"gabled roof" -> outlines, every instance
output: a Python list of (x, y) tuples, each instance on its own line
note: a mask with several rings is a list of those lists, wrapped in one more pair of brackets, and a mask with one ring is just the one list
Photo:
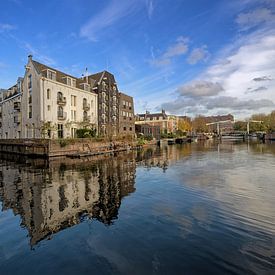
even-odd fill
[[(32, 60), (32, 62), (34, 66), (38, 73), (43, 74), (41, 75), (46, 76), (45, 70), (51, 70), (56, 72), (56, 81), (64, 84), (64, 78), (67, 77), (71, 78), (76, 80), (76, 88), (83, 89), (83, 86), (80, 84), (86, 83), (85, 77), (83, 78), (79, 78), (66, 73), (62, 72), (61, 71), (46, 65), (41, 63), (34, 60)], [(92, 86), (93, 83), (87, 82)]]
[[(62, 80), (66, 77), (69, 77), (76, 80), (76, 87), (82, 89), (84, 88), (80, 85), (87, 82), (86, 81), (86, 77), (84, 76), (80, 78), (72, 76), (72, 75), (62, 72), (61, 71), (41, 63), (34, 60), (32, 60), (32, 62), (37, 72), (45, 76), (47, 75), (43, 71), (50, 70), (55, 71), (56, 73), (56, 81), (64, 84), (64, 80)], [(104, 78), (107, 77), (111, 82), (115, 83), (115, 80), (114, 75), (107, 71), (103, 71), (98, 73), (89, 75), (88, 78), (88, 84), (90, 84), (91, 88), (95, 87), (96, 86), (100, 83), (101, 83)]]

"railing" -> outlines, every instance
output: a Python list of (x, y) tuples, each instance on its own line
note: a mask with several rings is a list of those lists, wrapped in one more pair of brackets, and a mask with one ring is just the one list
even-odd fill
[(91, 118), (90, 116), (84, 116), (83, 119), (84, 122), (90, 122)]
[(57, 116), (58, 120), (65, 120), (67, 117), (67, 113), (65, 112), (57, 112)]
[(66, 97), (58, 97), (57, 100), (57, 104), (60, 105), (65, 105), (66, 103)]

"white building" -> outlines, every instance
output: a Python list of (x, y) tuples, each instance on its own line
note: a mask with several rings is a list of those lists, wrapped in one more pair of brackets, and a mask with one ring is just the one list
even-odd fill
[(3, 100), (0, 104), (1, 108), (1, 114), (0, 118), (1, 122), (0, 138), (6, 138), (10, 139), (17, 138), (58, 138), (75, 137), (76, 129), (83, 127), (97, 129), (98, 123), (98, 96), (91, 88), (91, 84), (88, 83), (88, 79), (77, 78), (64, 73), (33, 60), (30, 54), (26, 67), (25, 74), (23, 79), (19, 79), (17, 84), (8, 90), (2, 92), (3, 96)]

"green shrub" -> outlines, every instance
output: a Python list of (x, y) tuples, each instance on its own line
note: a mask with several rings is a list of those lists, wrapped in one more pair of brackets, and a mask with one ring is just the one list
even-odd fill
[(76, 132), (76, 134), (78, 138), (88, 138), (95, 137), (96, 135), (96, 129), (80, 128), (82, 129), (77, 129)]

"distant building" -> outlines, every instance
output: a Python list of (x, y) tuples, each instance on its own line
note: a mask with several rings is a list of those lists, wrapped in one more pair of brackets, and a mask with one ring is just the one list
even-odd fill
[(174, 120), (172, 116), (167, 115), (163, 109), (161, 113), (151, 113), (148, 111), (147, 110), (145, 114), (137, 114), (136, 116), (136, 120), (135, 124), (137, 125), (141, 125), (146, 124), (152, 126), (159, 126), (160, 128), (161, 133), (173, 133), (175, 130)]
[(137, 124), (135, 125), (135, 129), (137, 136), (142, 135), (145, 137), (152, 137), (156, 139), (156, 140), (160, 140), (161, 136), (160, 126), (155, 126), (148, 124), (144, 123), (146, 124)]
[(21, 110), (22, 87), (22, 83), (23, 79), (22, 78), (18, 78), (17, 84), (6, 90), (1, 89), (0, 104), (0, 138), (20, 138), (22, 134), (21, 119), (22, 119)]

